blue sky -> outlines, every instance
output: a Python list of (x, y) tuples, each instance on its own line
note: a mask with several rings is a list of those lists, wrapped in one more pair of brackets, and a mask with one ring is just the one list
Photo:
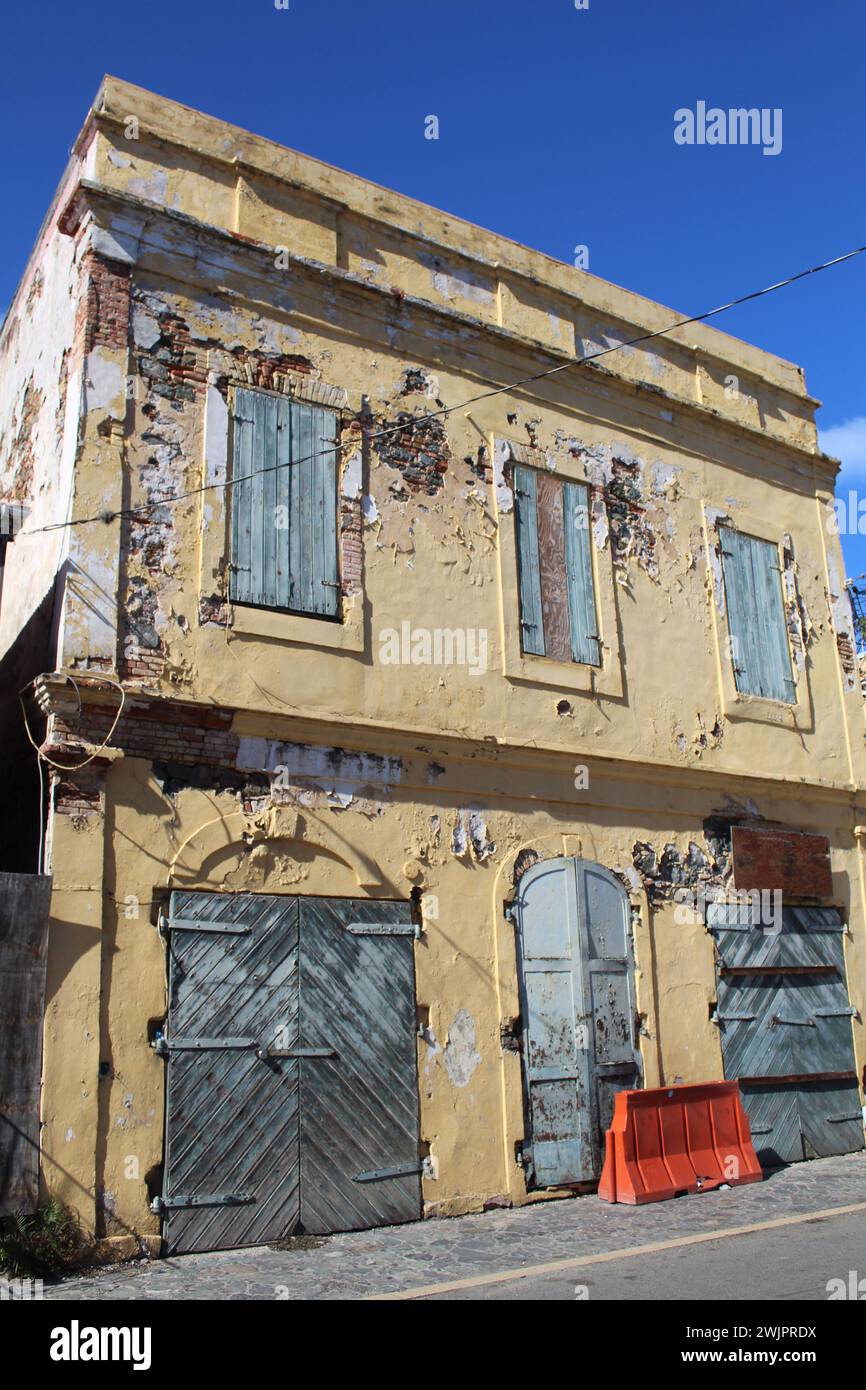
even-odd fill
[[(688, 314), (703, 310), (866, 242), (866, 187), (863, 154), (866, 108), (866, 7), (858, 0), (729, 0), (715, 5), (685, 0), (595, 0), (579, 11), (572, 0), (447, 0), (409, 5), (399, 0), (294, 0), (278, 11), (273, 0), (150, 1), (145, 5), (89, 0), (86, 7), (45, 0), (38, 5), (8, 7), (3, 16), (6, 60), (0, 98), (5, 130), (6, 201), (0, 227), (0, 304), (8, 303), (90, 100), (107, 71), (384, 184), (570, 262), (577, 244), (588, 245), (591, 271)], [(866, 357), (859, 314), (866, 292), (866, 255), (722, 317), (718, 326), (805, 366), (808, 389), (826, 403), (818, 416), (826, 445), (845, 458), (838, 491), (866, 490)], [(711, 107), (782, 108), (782, 150), (771, 157), (755, 146), (679, 146), (673, 140), (675, 110), (703, 100)], [(849, 574), (866, 572), (866, 535), (843, 538)], [(440, 140), (424, 140), (425, 116), (440, 118)]]

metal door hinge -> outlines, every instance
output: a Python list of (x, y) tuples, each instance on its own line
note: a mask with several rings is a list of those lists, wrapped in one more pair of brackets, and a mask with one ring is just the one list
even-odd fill
[(238, 923), (188, 919), (182, 918), (171, 918), (167, 924), (170, 930), (209, 933), (232, 934), (251, 934), (251, 928)]
[(413, 1164), (368, 1171), (354, 1175), (353, 1181), (359, 1183), (365, 1183), (382, 1181), (420, 1174), (426, 1177), (432, 1177), (432, 1167), (430, 1158), (426, 1157)]
[(159, 1038), (154, 1044), (154, 1049), (161, 1055), (165, 1056), (175, 1052), (186, 1051), (251, 1050), (260, 1046), (255, 1038), (234, 1037), (218, 1038), (200, 1037), (202, 1038), (179, 1037), (174, 1039)]
[(502, 1050), (519, 1052), (521, 1048), (522, 1027), (520, 1017), (500, 1020), (500, 1045)]
[(246, 1193), (234, 1193), (232, 1194), (216, 1194), (184, 1195), (165, 1197), (157, 1196), (151, 1201), (150, 1210), (157, 1214), (176, 1209), (190, 1209), (195, 1208), (237, 1206), (255, 1203), (256, 1198)]
[(400, 936), (413, 936), (420, 939), (421, 929), (420, 924), (406, 923), (375, 923), (351, 922), (346, 925), (346, 930), (353, 935)]
[(338, 1056), (337, 1052), (332, 1049), (325, 1048), (299, 1047), (287, 1049), (279, 1049), (259, 1046), (256, 1050), (256, 1056), (261, 1060), (267, 1060), (271, 1058), (305, 1059), (318, 1058), (334, 1058)]

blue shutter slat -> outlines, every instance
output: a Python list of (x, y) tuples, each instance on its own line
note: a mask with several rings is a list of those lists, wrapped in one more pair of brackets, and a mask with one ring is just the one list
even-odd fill
[(279, 522), (276, 532), (276, 581), (277, 607), (288, 609), (291, 605), (290, 582), (291, 575), (290, 558), (290, 544), (291, 530), (289, 521), (291, 504), (291, 412), (289, 400), (281, 397), (277, 403), (277, 450), (276, 461), (279, 466), (275, 476), (276, 505)]
[(338, 612), (337, 517), (337, 455), (335, 445), (337, 433), (337, 419), (333, 411), (318, 411), (320, 426), (318, 431), (320, 456), (317, 462), (319, 497), (319, 544), (317, 574), (320, 607), (318, 611), (325, 616), (334, 617)]
[(263, 395), (260, 399), (262, 439), (262, 450), (258, 467), (263, 470), (260, 476), (262, 516), (261, 536), (262, 552), (261, 579), (261, 602), (265, 607), (279, 607), (277, 576), (277, 543), (278, 539), (276, 506), (277, 488), (277, 477), (275, 466), (277, 461), (278, 419), (279, 398)]
[(598, 634), (589, 525), (589, 491), (586, 486), (569, 482), (564, 484), (564, 512), (563, 516), (572, 655), (575, 662), (600, 665), (600, 646)]
[(253, 393), (239, 389), (235, 393), (233, 424), (232, 475), (237, 480), (232, 487), (232, 561), (230, 570), (229, 597), (238, 602), (250, 602), (251, 562), (251, 483), (245, 480), (252, 470), (255, 426)]
[(794, 703), (794, 691), (778, 561), (778, 548), (771, 543), (722, 527), (720, 531), (723, 570), (730, 636), (732, 640), (736, 685), (739, 692)]
[(303, 455), (299, 446), (300, 428), (300, 407), (292, 401), (289, 407), (289, 455), (292, 464), (288, 471), (290, 481), (289, 486), (289, 608), (295, 610), (300, 610), (302, 606), (301, 581), (302, 570), (301, 547), (301, 512), (300, 503), (302, 478), (297, 462)]
[(728, 528), (720, 528), (723, 571), (729, 630), (732, 648), (732, 659), (737, 689), (744, 693), (757, 693), (757, 680), (753, 602), (751, 596), (751, 554), (748, 538)]
[(253, 445), (251, 462), (253, 475), (250, 480), (250, 511), (251, 533), (250, 556), (250, 602), (259, 605), (264, 604), (263, 591), (263, 534), (264, 516), (262, 478), (261, 472), (264, 449), (264, 410), (262, 396), (258, 393), (252, 393), (254, 422)]
[(541, 597), (540, 571), (539, 566), (535, 475), (531, 469), (516, 464), (514, 473), (515, 508), (519, 570), (519, 620), (521, 628), (521, 649), (528, 654), (545, 655)]
[(778, 547), (770, 543), (752, 538), (752, 560), (755, 579), (755, 590), (763, 617), (763, 631), (761, 677), (763, 692), (768, 698), (789, 702), (794, 702), (795, 693), (782, 589), (782, 582)]
[(313, 571), (312, 513), (313, 461), (311, 457), (314, 450), (311, 409), (300, 405), (296, 407), (298, 424), (297, 435), (297, 461), (294, 466), (296, 470), (299, 488), (300, 569), (299, 580), (300, 606), (302, 612), (314, 612), (312, 575)]

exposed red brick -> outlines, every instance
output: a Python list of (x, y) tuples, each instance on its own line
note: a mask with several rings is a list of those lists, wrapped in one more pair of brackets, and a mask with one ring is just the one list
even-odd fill
[(824, 836), (770, 829), (761, 830), (735, 825), (732, 830), (733, 869), (734, 883), (737, 889), (745, 892), (781, 889), (784, 894), (794, 897), (825, 898), (833, 895), (828, 838)]
[(82, 340), (84, 354), (88, 353), (97, 345), (103, 345), (113, 349), (126, 350), (129, 340), (131, 268), (104, 259), (92, 251), (88, 251), (83, 259), (81, 270), (84, 289), (78, 304), (77, 334)]

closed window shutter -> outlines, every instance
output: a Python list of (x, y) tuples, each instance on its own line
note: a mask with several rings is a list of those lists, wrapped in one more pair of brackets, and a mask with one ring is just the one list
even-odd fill
[(582, 484), (564, 483), (564, 507), (567, 581), (571, 624), (571, 640), (573, 661), (595, 665), (600, 664), (600, 647), (594, 589), (590, 530), (589, 489)]
[(773, 543), (741, 534), (727, 527), (720, 527), (722, 559), (734, 674), (738, 691), (789, 703), (795, 703), (796, 692), (793, 678), (782, 591), (778, 549)]
[(589, 490), (583, 485), (569, 482), (518, 464), (514, 470), (515, 507), (519, 574), (521, 645), (524, 653), (594, 665), (601, 664), (588, 521)]
[(324, 617), (337, 617), (339, 608), (337, 548), (337, 422), (335, 412), (267, 393), (239, 388), (235, 391), (233, 418), (232, 555), (229, 593), (234, 602)]
[(544, 655), (545, 651), (541, 606), (541, 595), (536, 508), (536, 483), (534, 470), (517, 465), (514, 470), (514, 482), (519, 570), (521, 649), (528, 654)]

